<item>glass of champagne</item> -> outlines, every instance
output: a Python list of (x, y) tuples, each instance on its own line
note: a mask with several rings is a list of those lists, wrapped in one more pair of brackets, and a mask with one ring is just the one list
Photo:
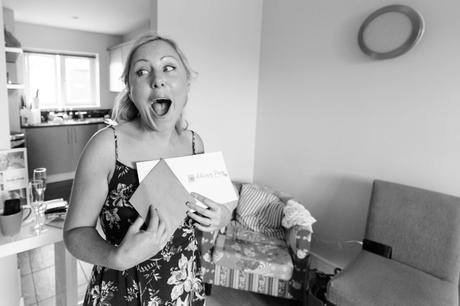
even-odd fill
[(44, 224), (45, 218), (44, 214), (45, 210), (44, 197), (45, 185), (42, 180), (32, 180), (30, 183), (31, 202), (30, 204), (33, 209), (36, 218), (35, 225), (32, 229), (37, 233), (44, 231)]
[(44, 193), (46, 190), (47, 173), (47, 169), (45, 168), (35, 168), (33, 171), (33, 180), (42, 180), (43, 182)]

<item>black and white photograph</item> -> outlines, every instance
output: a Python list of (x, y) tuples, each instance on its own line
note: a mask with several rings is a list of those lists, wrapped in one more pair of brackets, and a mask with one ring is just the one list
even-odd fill
[(404, 0), (397, 2), (377, 0), (2, 0), (0, 43), (0, 306), (357, 306), (460, 306), (460, 2), (455, 0)]

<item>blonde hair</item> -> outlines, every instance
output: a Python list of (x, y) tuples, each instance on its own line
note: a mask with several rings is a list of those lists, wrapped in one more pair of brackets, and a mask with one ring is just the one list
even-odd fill
[[(121, 78), (125, 86), (123, 90), (117, 95), (112, 112), (112, 119), (119, 123), (126, 121), (130, 121), (136, 118), (139, 113), (135, 105), (129, 95), (129, 74), (133, 56), (137, 49), (141, 46), (153, 41), (160, 40), (169, 44), (177, 53), (185, 69), (187, 81), (190, 84), (192, 80), (196, 77), (196, 72), (193, 71), (185, 55), (174, 40), (154, 33), (146, 33), (136, 39), (128, 54)], [(175, 126), (176, 131), (180, 134), (180, 133), (188, 128), (188, 123), (183, 119), (183, 115), (182, 113)]]

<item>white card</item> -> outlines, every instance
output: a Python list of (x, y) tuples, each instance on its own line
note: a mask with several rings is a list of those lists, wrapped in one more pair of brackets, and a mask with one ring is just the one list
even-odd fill
[[(236, 201), (238, 198), (234, 188), (229, 174), (226, 167), (222, 152), (209, 153), (180, 157), (165, 159), (168, 165), (188, 192), (194, 192), (202, 195), (220, 204)], [(139, 181), (140, 183), (150, 171), (159, 161), (145, 161), (136, 163)]]

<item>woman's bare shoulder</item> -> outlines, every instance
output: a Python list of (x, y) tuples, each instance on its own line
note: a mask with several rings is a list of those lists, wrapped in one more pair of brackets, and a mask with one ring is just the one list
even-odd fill
[(86, 146), (82, 157), (88, 158), (93, 161), (97, 160), (103, 162), (108, 160), (113, 161), (115, 154), (115, 137), (114, 130), (110, 127), (105, 127), (94, 134), (89, 141)]
[[(138, 135), (139, 131), (135, 122), (133, 121), (127, 121), (122, 123), (121, 123), (113, 127), (117, 136), (122, 136), (132, 137), (136, 135)], [(113, 135), (114, 131), (112, 131)]]
[(108, 126), (99, 130), (93, 135), (88, 144), (99, 147), (102, 146), (106, 146), (114, 142), (115, 137), (116, 133), (113, 129), (113, 127)]

